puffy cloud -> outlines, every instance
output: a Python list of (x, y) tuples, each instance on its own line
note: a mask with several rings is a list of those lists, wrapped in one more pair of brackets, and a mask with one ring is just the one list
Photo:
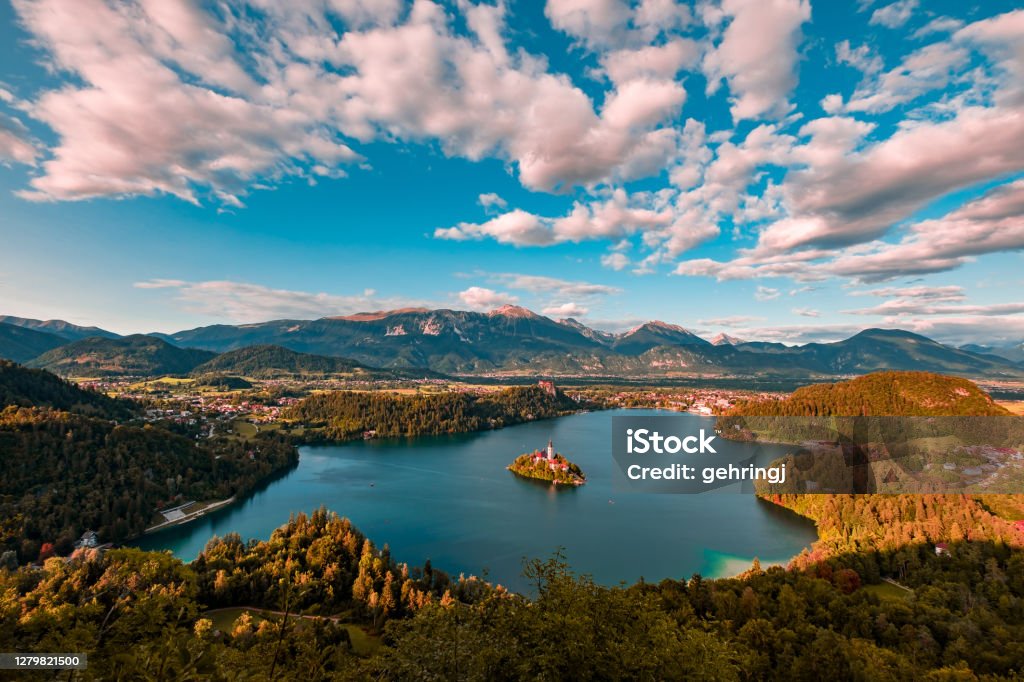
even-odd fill
[(459, 299), (470, 308), (476, 310), (489, 310), (503, 305), (517, 303), (518, 297), (505, 293), (496, 291), (488, 288), (473, 286), (463, 291), (458, 294)]
[(878, 236), (940, 196), (983, 180), (1014, 172), (1024, 167), (1024, 146), (1017, 143), (1024, 138), (1024, 116), (1021, 111), (994, 107), (967, 107), (951, 120), (919, 124), (905, 128), (862, 152), (847, 155), (833, 163), (793, 172), (784, 187), (786, 201), (793, 215), (772, 225), (760, 234), (759, 250), (770, 253), (808, 246), (833, 246), (863, 242)]
[(769, 301), (777, 298), (782, 294), (779, 290), (774, 288), (758, 285), (754, 295), (755, 300), (760, 301)]
[(0, 163), (15, 162), (31, 166), (35, 165), (39, 152), (35, 144), (30, 138), (28, 132), (20, 121), (0, 113)]
[[(185, 2), (142, 0), (114, 5), (101, 0), (72, 3), (65, 0), (17, 1), (14, 8), (57, 71), (75, 76), (30, 101), (29, 113), (54, 131), (59, 140), (24, 196), (36, 199), (77, 199), (98, 196), (168, 193), (196, 203), (209, 193), (234, 206), (252, 186), (268, 186), (288, 177), (341, 176), (345, 165), (361, 161), (350, 140), (438, 141), (446, 153), (471, 159), (496, 157), (517, 165), (524, 186), (549, 191), (599, 182), (635, 179), (659, 172), (675, 152), (677, 133), (662, 124), (678, 113), (686, 92), (657, 68), (644, 75), (623, 54), (609, 62), (624, 78), (605, 96), (602, 111), (565, 76), (548, 73), (545, 59), (505, 48), (505, 5), (457, 5), (468, 30), (457, 33), (455, 19), (430, 0), (417, 0), (406, 13), (397, 2), (347, 0), (280, 4), (254, 0), (255, 12), (239, 3), (200, 8)], [(653, 23), (686, 8), (658, 0), (628, 11), (630, 34), (653, 37)]]
[(977, 200), (972, 201), (940, 218), (922, 221), (911, 226), (902, 239), (895, 243), (877, 241), (841, 255), (828, 265), (836, 274), (855, 277), (863, 281), (882, 281), (908, 274), (923, 274), (949, 270), (964, 264), (972, 257), (988, 253), (1024, 250), (1024, 180), (1020, 180), (996, 188)]
[(919, 4), (919, 0), (898, 0), (898, 1), (875, 10), (872, 14), (869, 23), (875, 25), (880, 25), (890, 28), (898, 28), (908, 21)]
[[(708, 259), (695, 259), (679, 263), (675, 274), (710, 276), (721, 280), (748, 279), (765, 276), (788, 276), (795, 280), (814, 281), (834, 276), (847, 277), (864, 282), (880, 282), (904, 276), (937, 273), (957, 268), (976, 256), (991, 253), (1024, 250), (1024, 189), (1024, 179), (998, 187), (939, 218), (924, 220), (910, 225), (897, 242), (876, 240), (840, 250), (808, 249), (768, 256), (754, 249), (729, 262), (721, 262)], [(793, 223), (790, 238), (799, 232), (800, 226)], [(812, 233), (822, 227), (813, 223), (806, 230)], [(775, 223), (768, 230), (779, 230), (779, 223)]]
[(957, 30), (963, 26), (963, 22), (961, 20), (949, 17), (936, 17), (920, 28), (913, 33), (913, 37), (918, 38), (937, 33), (950, 33)]
[(728, 81), (731, 93), (731, 109), (734, 119), (753, 119), (765, 116), (782, 117), (791, 110), (787, 97), (796, 83), (797, 46), (801, 38), (801, 25), (810, 19), (810, 4), (805, 0), (723, 0), (722, 10), (731, 20), (720, 43), (704, 58), (704, 69), (709, 78), (708, 87), (714, 93), (722, 77)]
[(491, 273), (486, 275), (487, 279), (511, 289), (527, 291), (534, 293), (547, 294), (564, 298), (574, 298), (613, 295), (621, 293), (621, 289), (611, 286), (580, 281), (572, 281), (552, 277), (514, 273)]
[(962, 287), (957, 285), (949, 285), (946, 286), (887, 287), (863, 291), (850, 292), (850, 296), (867, 296), (908, 299), (918, 301), (943, 302), (964, 300), (966, 296)]
[(965, 48), (948, 43), (934, 43), (912, 53), (896, 68), (883, 74), (857, 89), (845, 106), (846, 111), (875, 113), (887, 111), (898, 105), (909, 102), (925, 93), (946, 87), (955, 72), (969, 62), (969, 52)]
[(513, 244), (519, 246), (540, 246), (555, 243), (556, 239), (544, 219), (520, 209), (515, 209), (479, 224), (463, 222), (451, 228), (438, 228), (433, 235), (438, 238), (458, 241), (490, 237), (501, 243)]
[(650, 42), (663, 33), (679, 30), (691, 22), (691, 14), (688, 5), (674, 0), (641, 0), (635, 7), (625, 0), (546, 0), (545, 13), (554, 28), (571, 36), (581, 44), (593, 50), (598, 50)]
[(502, 197), (495, 193), (484, 193), (479, 195), (478, 202), (485, 210), (495, 209), (502, 209), (507, 208), (507, 202)]
[[(481, 223), (460, 223), (454, 227), (437, 229), (434, 234), (436, 238), (458, 240), (492, 238), (499, 242), (525, 246), (541, 246), (566, 242), (577, 242), (595, 239), (617, 239), (641, 230), (668, 226), (673, 220), (672, 211), (665, 207), (657, 208), (657, 198), (649, 195), (628, 195), (622, 190), (615, 190), (607, 200), (588, 203), (576, 202), (570, 214), (557, 218), (541, 217), (517, 208)], [(651, 206), (636, 205), (646, 203)]]
[(630, 265), (630, 259), (624, 254), (620, 252), (614, 252), (603, 255), (600, 260), (600, 261), (603, 266), (613, 270), (619, 271)]
[(43, 174), (30, 181), (33, 189), (22, 196), (37, 199), (76, 199), (108, 195), (167, 193), (196, 202), (195, 186), (204, 186), (233, 204), (257, 178), (305, 174), (311, 162), (334, 168), (360, 157), (305, 112), (263, 93), (237, 62), (210, 15), (201, 15), (184, 3), (156, 2), (112, 7), (101, 0), (18, 2), (13, 3), (24, 25), (48, 53), (55, 69), (73, 73), (81, 83), (67, 82), (62, 87), (44, 92), (31, 104), (30, 115), (52, 127), (60, 141), (42, 166)]
[(602, 68), (613, 83), (624, 83), (639, 79), (673, 80), (681, 70), (696, 65), (700, 55), (699, 44), (690, 39), (678, 38), (661, 45), (650, 45), (634, 49), (623, 49), (604, 54), (601, 58)]
[(338, 295), (271, 288), (263, 285), (230, 281), (206, 281), (194, 282), (172, 279), (153, 279), (134, 283), (135, 288), (173, 291), (177, 302), (188, 312), (228, 319), (237, 322), (256, 322), (274, 319), (302, 319), (347, 314), (369, 310), (390, 309), (424, 304), (424, 302), (398, 298), (377, 297), (371, 289), (356, 295)]
[(560, 318), (570, 317), (574, 318), (586, 316), (589, 312), (588, 308), (584, 307), (572, 302), (568, 302), (561, 304), (548, 306), (542, 309), (542, 314), (550, 316)]
[(867, 75), (871, 75), (881, 71), (884, 66), (884, 62), (880, 56), (874, 53), (869, 45), (864, 44), (856, 48), (851, 47), (849, 40), (843, 40), (836, 45), (836, 59), (841, 63), (847, 64)]

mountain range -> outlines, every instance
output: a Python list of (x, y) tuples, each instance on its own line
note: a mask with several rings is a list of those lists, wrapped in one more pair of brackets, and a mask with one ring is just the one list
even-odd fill
[[(490, 375), (544, 374), (609, 377), (715, 375), (804, 377), (861, 374), (884, 369), (921, 370), (976, 377), (1024, 377), (1024, 364), (985, 349), (955, 348), (904, 330), (867, 329), (842, 341), (789, 346), (779, 343), (746, 341), (723, 334), (709, 341), (682, 327), (657, 320), (618, 334), (592, 329), (574, 319), (555, 320), (517, 306), (503, 306), (487, 313), (451, 310), (405, 309), (308, 320), (278, 320), (245, 325), (213, 325), (167, 334), (134, 335), (120, 338), (102, 330), (88, 338), (71, 341), (57, 333), (79, 335), (84, 328), (57, 321), (43, 322), (5, 317), (10, 325), (54, 337), (58, 345), (46, 348), (46, 338), (30, 339), (42, 350), (29, 364), (67, 375), (92, 376), (134, 369), (142, 373), (234, 373), (252, 377), (285, 374), (309, 374), (423, 368), (447, 374)], [(32, 344), (8, 342), (0, 326), (0, 357), (25, 360)], [(246, 354), (214, 359), (214, 355), (250, 348)], [(254, 353), (252, 346), (267, 347)]]

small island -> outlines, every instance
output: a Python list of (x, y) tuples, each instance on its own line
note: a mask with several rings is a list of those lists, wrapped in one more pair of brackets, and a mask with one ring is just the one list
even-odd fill
[(517, 475), (528, 478), (549, 481), (554, 485), (580, 486), (586, 482), (586, 478), (579, 466), (554, 451), (553, 443), (550, 439), (546, 449), (520, 455), (507, 468)]

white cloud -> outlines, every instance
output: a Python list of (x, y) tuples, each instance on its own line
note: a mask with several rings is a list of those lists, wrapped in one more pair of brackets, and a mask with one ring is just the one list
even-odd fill
[(964, 25), (962, 20), (949, 17), (936, 17), (920, 28), (913, 33), (913, 37), (918, 38), (938, 33), (950, 33), (959, 29)]
[(856, 90), (845, 106), (845, 111), (876, 113), (887, 111), (898, 105), (909, 102), (926, 93), (944, 88), (948, 85), (955, 72), (969, 63), (969, 53), (965, 48), (946, 43), (934, 43), (912, 53), (897, 67), (871, 80)]
[(945, 286), (886, 287), (862, 291), (850, 292), (850, 296), (872, 296), (876, 297), (910, 299), (921, 301), (939, 302), (960, 301), (966, 298), (963, 287), (956, 285), (949, 285)]
[(616, 190), (607, 200), (587, 203), (576, 202), (570, 214), (557, 218), (541, 217), (517, 208), (481, 223), (460, 223), (453, 227), (436, 229), (433, 235), (438, 238), (456, 240), (492, 238), (499, 242), (525, 246), (543, 246), (558, 243), (583, 241), (597, 239), (617, 239), (641, 230), (668, 226), (674, 219), (672, 211), (665, 207), (657, 207), (657, 198), (649, 195), (628, 195), (622, 190)]
[(565, 318), (569, 317), (576, 318), (586, 316), (589, 312), (588, 308), (584, 307), (572, 302), (568, 302), (562, 304), (547, 306), (541, 311), (545, 315), (560, 318)]
[(503, 209), (507, 208), (507, 201), (505, 200), (499, 195), (495, 193), (481, 193), (478, 198), (478, 202), (485, 210), (498, 209)]
[(754, 295), (755, 300), (760, 301), (769, 301), (777, 298), (782, 294), (779, 290), (774, 288), (758, 285)]
[(593, 50), (602, 50), (623, 46), (649, 43), (663, 33), (675, 31), (686, 26), (691, 20), (690, 9), (686, 4), (675, 0), (642, 0), (634, 6), (624, 0), (546, 0), (545, 14), (554, 28), (573, 37), (582, 45)]
[[(676, 132), (663, 124), (677, 114), (686, 92), (657, 71), (618, 83), (605, 97), (602, 111), (564, 75), (548, 73), (545, 58), (506, 49), (505, 5), (457, 5), (469, 34), (456, 33), (456, 19), (430, 0), (419, 0), (405, 13), (396, 2), (272, 3), (255, 0), (259, 11), (241, 19), (231, 7), (211, 6), (207, 11), (185, 4), (144, 0), (112, 6), (100, 0), (16, 0), (16, 12), (57, 72), (74, 75), (29, 103), (28, 114), (52, 128), (58, 140), (25, 198), (54, 200), (165, 193), (195, 202), (211, 195), (236, 207), (252, 186), (271, 186), (292, 175), (310, 179), (342, 176), (345, 166), (361, 160), (351, 140), (438, 141), (446, 154), (474, 159), (496, 157), (517, 165), (524, 186), (547, 191), (614, 180), (630, 180), (658, 173), (675, 152)], [(629, 34), (652, 38), (662, 32), (655, 21), (676, 25), (688, 14), (685, 7), (657, 0), (629, 10)]]
[(874, 52), (868, 44), (863, 44), (856, 48), (852, 48), (849, 40), (843, 40), (836, 45), (836, 56), (839, 62), (847, 64), (860, 71), (865, 75), (872, 75), (882, 70), (884, 66), (884, 62), (880, 56)]
[(756, 119), (764, 116), (781, 117), (791, 111), (788, 95), (796, 83), (797, 46), (801, 38), (801, 25), (810, 19), (811, 13), (810, 3), (805, 0), (723, 0), (722, 10), (731, 20), (720, 43), (704, 59), (704, 69), (708, 77), (708, 88), (713, 93), (723, 77), (728, 81), (731, 93), (732, 113), (734, 119)]
[(470, 308), (474, 310), (488, 310), (508, 304), (513, 304), (519, 301), (516, 296), (482, 287), (474, 286), (463, 291), (458, 294), (460, 300)]
[(624, 254), (620, 252), (614, 252), (602, 255), (600, 261), (603, 266), (613, 270), (619, 271), (622, 270), (630, 264), (630, 259)]
[(792, 313), (796, 315), (805, 317), (816, 318), (820, 317), (821, 315), (820, 311), (815, 309), (803, 307), (792, 308)]
[(453, 227), (435, 229), (434, 236), (438, 238), (459, 241), (489, 237), (501, 243), (513, 244), (519, 246), (540, 246), (553, 244), (557, 240), (544, 219), (520, 209), (515, 209), (478, 224), (463, 222)]
[(898, 0), (898, 1), (875, 10), (872, 14), (869, 23), (873, 25), (880, 25), (890, 28), (898, 28), (907, 22), (910, 18), (918, 5), (918, 0)]
[(135, 288), (155, 290), (165, 289), (174, 292), (176, 301), (188, 312), (241, 322), (259, 322), (275, 319), (304, 319), (347, 314), (371, 310), (392, 309), (424, 304), (424, 302), (400, 298), (377, 297), (371, 290), (355, 295), (339, 295), (270, 288), (262, 285), (230, 281), (206, 281), (194, 282), (172, 279), (153, 279), (134, 283)]
[(526, 291), (538, 294), (547, 294), (565, 298), (572, 298), (613, 295), (621, 293), (621, 289), (612, 286), (579, 281), (572, 281), (552, 277), (514, 273), (490, 273), (485, 275), (489, 281), (500, 284), (510, 289)]
[(0, 163), (14, 162), (31, 166), (35, 166), (39, 151), (36, 145), (30, 138), (28, 132), (20, 121), (0, 113)]
[(681, 70), (696, 65), (700, 55), (700, 47), (695, 41), (684, 38), (678, 38), (661, 45), (650, 45), (634, 49), (624, 49), (604, 54), (601, 58), (602, 68), (613, 83), (624, 83), (639, 79), (673, 80)]
[(753, 324), (764, 320), (765, 318), (757, 316), (749, 316), (736, 315), (732, 316), (697, 320), (697, 324), (712, 327), (720, 327), (735, 328)]

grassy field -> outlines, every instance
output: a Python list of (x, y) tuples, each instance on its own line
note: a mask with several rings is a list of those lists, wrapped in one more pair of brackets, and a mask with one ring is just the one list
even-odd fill
[[(274, 614), (264, 614), (258, 609), (253, 609), (242, 607), (235, 607), (217, 610), (206, 615), (213, 623), (215, 629), (225, 632), (231, 632), (234, 623), (243, 613), (247, 612), (251, 615), (254, 625), (264, 620), (278, 620), (282, 616)], [(371, 655), (380, 645), (380, 637), (368, 634), (360, 625), (349, 623), (343, 623), (342, 626), (348, 631), (354, 653), (363, 656)], [(299, 626), (310, 621), (297, 615), (289, 616), (297, 621)]]
[(861, 589), (869, 593), (874, 594), (881, 599), (898, 600), (904, 600), (909, 598), (914, 593), (887, 582), (882, 582), (878, 584), (865, 585)]
[(1007, 409), (1015, 415), (1024, 416), (1024, 401), (997, 401), (997, 404)]

